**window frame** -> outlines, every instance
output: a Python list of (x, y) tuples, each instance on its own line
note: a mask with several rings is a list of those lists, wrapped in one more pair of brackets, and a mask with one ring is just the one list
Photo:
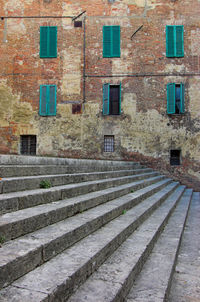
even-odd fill
[[(57, 98), (57, 86), (55, 85), (40, 85), (40, 97), (39, 114), (41, 116), (56, 116)], [(50, 102), (50, 88), (53, 87), (55, 88), (54, 95), (54, 102), (53, 106), (54, 108), (53, 112), (50, 112), (50, 107), (52, 104)], [(42, 107), (43, 103), (42, 105), (43, 100), (42, 99), (43, 93), (42, 91), (45, 86), (46, 90), (46, 100), (45, 98), (46, 108), (45, 113), (43, 112)]]
[[(185, 94), (184, 89), (185, 91), (184, 83), (168, 83), (167, 86), (167, 114), (172, 115), (181, 115), (185, 113)], [(180, 105), (179, 112), (176, 112), (176, 108), (178, 107), (177, 102), (178, 104), (178, 99), (176, 99), (176, 87), (177, 87), (180, 86)]]
[(103, 58), (119, 58), (121, 55), (121, 37), (120, 39), (121, 33), (121, 29), (119, 25), (109, 25), (111, 26), (104, 25), (103, 28)]
[[(118, 84), (113, 84), (107, 83), (103, 84), (103, 115), (106, 116), (106, 115), (117, 116), (121, 115), (121, 82)], [(116, 114), (110, 112), (111, 105), (110, 98), (110, 87), (112, 86), (118, 86), (119, 88), (119, 101), (118, 99), (119, 105), (119, 112)]]
[[(114, 135), (104, 135), (104, 152), (108, 153), (112, 153), (115, 152), (115, 139)], [(110, 143), (109, 141), (110, 138)]]
[(182, 25), (166, 25), (166, 57), (170, 58), (177, 57), (184, 57), (184, 26)]
[[(40, 58), (57, 58), (57, 26), (40, 26)], [(51, 42), (51, 35), (53, 32), (54, 30), (54, 36), (55, 34), (54, 40), (55, 38), (54, 44), (55, 42), (54, 48), (54, 52), (55, 53), (51, 54), (51, 48), (50, 50)], [(44, 54), (45, 51), (43, 50), (44, 44), (46, 48), (46, 53)], [(46, 37), (44, 35), (45, 35), (44, 31), (46, 28)], [(45, 37), (46, 38), (46, 42), (45, 39)]]

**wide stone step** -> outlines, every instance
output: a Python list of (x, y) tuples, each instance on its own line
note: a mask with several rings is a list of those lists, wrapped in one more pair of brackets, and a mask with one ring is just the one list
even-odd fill
[[(68, 301), (71, 302), (80, 302), (84, 301), (91, 302), (95, 301), (95, 297), (98, 297), (98, 301), (105, 302), (123, 301), (138, 302), (158, 302), (164, 301), (161, 297), (161, 289), (165, 284), (165, 280), (171, 275), (171, 271), (180, 241), (190, 201), (191, 194), (187, 192), (183, 195), (177, 208), (173, 214), (172, 213), (183, 191), (183, 187), (179, 187), (166, 201), (166, 202), (149, 217), (116, 251), (77, 291)], [(138, 281), (137, 286), (133, 287), (126, 300), (126, 296), (130, 289), (134, 281), (137, 277), (142, 267), (143, 267), (141, 274), (146, 276), (146, 278), (142, 278)], [(148, 261), (144, 264), (152, 250), (152, 249), (157, 240), (158, 241)], [(168, 222), (163, 234), (158, 238), (163, 229)], [(171, 236), (174, 230), (175, 235)], [(163, 256), (167, 254), (167, 258)], [(149, 263), (151, 261), (150, 270)]]
[(40, 188), (43, 181), (48, 182), (52, 186), (59, 186), (72, 183), (102, 179), (113, 178), (133, 175), (137, 174), (141, 174), (153, 171), (150, 169), (136, 169), (134, 170), (122, 170), (116, 171), (100, 172), (80, 173), (52, 175), (29, 176), (21, 177), (3, 178), (0, 183), (1, 193), (6, 193), (33, 189)]
[(129, 170), (142, 168), (143, 167), (136, 163), (132, 163), (132, 164), (121, 166), (123, 165), (117, 166), (108, 165), (106, 166), (101, 166), (97, 167), (86, 165), (85, 166), (79, 165), (58, 165), (0, 165), (0, 177), (15, 177), (30, 176), (45, 175), (66, 174), (70, 173), (70, 174), (74, 173), (89, 172), (113, 171), (116, 171), (124, 169)]
[(110, 187), (117, 186), (139, 180), (140, 180), (158, 176), (158, 172), (148, 172), (141, 174), (121, 177), (105, 179), (101, 180), (97, 180), (75, 184), (71, 184), (60, 186), (53, 187), (46, 189), (38, 189), (19, 192), (14, 192), (10, 193), (0, 194), (0, 214), (6, 213), (42, 204), (60, 200), (71, 197), (89, 193), (98, 190), (105, 189)]
[[(137, 230), (135, 240), (128, 239), (129, 245), (138, 252), (138, 265), (140, 266), (140, 258), (144, 258), (150, 251), (153, 244), (160, 231), (164, 226), (174, 206), (180, 197), (184, 189), (183, 186), (177, 188), (178, 183), (172, 183), (165, 188), (146, 199), (120, 216), (108, 223), (103, 227), (78, 242), (52, 259), (22, 277), (0, 292), (0, 301), (20, 302), (59, 301), (65, 301), (79, 284), (80, 284), (100, 266), (124, 241), (135, 230), (159, 207), (170, 194), (172, 194), (167, 203), (169, 205), (161, 222), (154, 219), (154, 224), (156, 224), (156, 230), (148, 237), (148, 242), (141, 249), (141, 245), (136, 249), (136, 240), (140, 237)], [(95, 295), (93, 302), (97, 300), (97, 296), (99, 301), (103, 302), (100, 296)], [(118, 263), (120, 269), (122, 260), (124, 261), (124, 256)], [(46, 235), (50, 236), (53, 234), (48, 232)], [(112, 290), (116, 289), (114, 283)], [(132, 261), (129, 262), (128, 270)], [(110, 294), (106, 297), (111, 297)]]
[[(13, 281), (33, 269), (40, 264), (47, 261), (70, 246), (84, 237), (90, 234), (110, 221), (123, 213), (125, 214), (127, 210), (141, 202), (143, 200), (154, 194), (154, 199), (150, 199), (150, 203), (148, 205), (148, 199), (145, 203), (148, 209), (151, 204), (153, 208), (160, 203), (177, 187), (177, 183), (170, 183), (170, 180), (164, 180), (157, 183), (109, 202), (57, 223), (15, 240), (10, 241), (3, 245), (1, 249), (0, 268), (0, 287), (6, 286)], [(145, 216), (149, 213), (140, 203), (141, 212), (145, 211)], [(155, 194), (160, 190), (159, 194)]]
[(166, 301), (168, 298), (171, 282), (172, 277), (174, 270), (183, 232), (192, 195), (192, 190), (186, 190), (180, 202), (169, 221), (162, 234), (158, 240), (147, 262), (144, 266), (143, 269), (134, 284), (126, 300), (128, 302), (142, 302), (146, 301), (151, 302), (156, 302), (154, 301), (162, 302)]

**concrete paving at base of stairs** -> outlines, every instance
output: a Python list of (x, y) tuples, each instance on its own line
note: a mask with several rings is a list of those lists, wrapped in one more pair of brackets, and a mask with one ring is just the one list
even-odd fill
[[(71, 302), (80, 302), (84, 301), (91, 302), (95, 301), (95, 297), (98, 297), (98, 301), (105, 302), (111, 302), (124, 301), (125, 298), (132, 285), (134, 280), (137, 276), (142, 268), (159, 236), (167, 222), (171, 214), (174, 215), (173, 210), (181, 197), (185, 187), (179, 187), (152, 215), (141, 225), (137, 229), (102, 265), (71, 297), (68, 301)], [(148, 298), (141, 301), (145, 302), (149, 302)]]
[[(81, 283), (111, 255), (132, 233), (136, 229), (163, 203), (165, 199), (172, 195), (174, 204), (178, 200), (184, 189), (182, 186), (177, 187), (178, 183), (172, 183), (160, 191), (145, 200), (101, 228), (75, 244), (55, 257), (14, 282), (8, 287), (0, 291), (0, 301), (5, 302), (21, 302), (28, 301), (30, 296), (30, 301), (38, 302), (41, 301), (64, 301), (73, 291)], [(158, 226), (158, 233), (163, 226)], [(14, 295), (13, 288), (17, 289)], [(29, 290), (29, 297), (26, 290)], [(168, 216), (170, 209), (166, 215)], [(149, 246), (149, 244), (144, 246)], [(138, 250), (140, 249), (138, 245)]]
[(177, 264), (175, 268), (175, 272), (172, 281), (172, 286), (171, 291), (167, 302), (200, 302), (200, 192), (194, 192), (188, 217), (179, 254)]
[[(133, 193), (128, 194), (98, 206), (75, 216), (62, 221), (56, 224), (50, 225), (40, 230), (36, 231), (18, 239), (10, 241), (4, 244), (1, 249), (0, 268), (0, 287), (4, 286), (10, 283), (14, 280), (33, 269), (40, 264), (50, 259), (79, 240), (101, 227), (127, 210), (141, 202), (146, 198), (150, 198), (154, 194), (154, 198), (159, 198), (160, 202), (173, 190), (177, 187), (177, 183), (171, 183), (171, 180), (166, 179), (157, 183), (139, 190)], [(15, 270), (10, 275), (13, 265), (15, 266)]]
[[(142, 302), (146, 301), (151, 302), (161, 302), (166, 301), (169, 294), (171, 283), (172, 276), (174, 271), (174, 267), (176, 263), (178, 253), (183, 232), (192, 195), (192, 190), (186, 190), (173, 214), (160, 237), (157, 242), (149, 258), (145, 264), (140, 274), (137, 278), (132, 287), (125, 301), (130, 302)], [(177, 302), (182, 300), (176, 300)]]
[(139, 174), (150, 173), (154, 172), (150, 169), (138, 169), (132, 170), (123, 170), (100, 172), (78, 173), (63, 174), (45, 175), (29, 176), (5, 178), (1, 179), (1, 189), (0, 193), (6, 193), (20, 191), (29, 190), (33, 189), (40, 188), (42, 181), (48, 181), (51, 187), (64, 185), (72, 183), (76, 183), (86, 181), (98, 180), (103, 179), (114, 178)]

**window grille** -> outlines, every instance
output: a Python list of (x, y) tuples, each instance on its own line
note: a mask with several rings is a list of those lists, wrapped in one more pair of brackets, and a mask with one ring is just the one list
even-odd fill
[(36, 136), (34, 135), (21, 135), (20, 140), (20, 153), (23, 155), (36, 155)]
[(114, 152), (114, 136), (104, 136), (104, 152)]

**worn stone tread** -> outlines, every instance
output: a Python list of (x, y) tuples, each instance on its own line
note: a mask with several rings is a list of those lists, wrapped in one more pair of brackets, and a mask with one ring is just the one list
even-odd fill
[(19, 210), (30, 207), (55, 201), (62, 200), (62, 199), (80, 195), (111, 187), (120, 186), (120, 185), (147, 178), (158, 177), (165, 177), (163, 176), (159, 176), (157, 172), (150, 172), (146, 173), (128, 176), (89, 181), (82, 182), (74, 184), (70, 184), (48, 188), (49, 189), (39, 189), (10, 193), (0, 194), (0, 213), (4, 214), (13, 211)]
[[(174, 193), (170, 195), (164, 203), (141, 225), (137, 229), (99, 268), (68, 300), (70, 302), (85, 302), (83, 301), (91, 302), (96, 301), (94, 297), (98, 297), (98, 301), (105, 302), (110, 302), (125, 301), (125, 298), (132, 285), (134, 280), (137, 276), (148, 257), (152, 249), (169, 218), (173, 211), (185, 188), (184, 186), (179, 186)], [(150, 296), (142, 297), (142, 293), (140, 292), (142, 299), (138, 300), (143, 302), (158, 301), (154, 299), (152, 301)], [(154, 283), (154, 287), (156, 287), (157, 283)], [(134, 299), (130, 301), (138, 301)]]
[(157, 242), (147, 262), (144, 266), (143, 269), (134, 284), (126, 300), (128, 302), (161, 302), (166, 301), (167, 297), (168, 297), (171, 280), (175, 265), (177, 256), (188, 211), (192, 194), (192, 190), (186, 190), (173, 214), (160, 237)]
[(149, 172), (152, 172), (152, 169), (146, 169), (142, 168), (144, 169), (127, 170), (107, 171), (101, 172), (75, 173), (47, 175), (28, 176), (18, 177), (3, 178), (1, 181), (1, 194), (6, 193), (33, 189), (40, 188), (41, 181), (49, 181), (52, 186), (57, 186), (86, 181), (98, 180), (102, 179), (119, 177), (142, 174)]
[[(112, 202), (105, 204), (81, 214), (77, 217), (73, 217), (49, 227), (42, 229), (22, 238), (17, 241), (19, 245), (24, 242), (24, 249), (19, 250), (17, 255), (17, 247), (14, 240), (12, 251), (15, 255), (19, 262), (17, 266), (12, 257), (12, 253), (7, 256), (10, 256), (9, 261), (18, 269), (20, 264), (23, 269), (25, 266), (23, 262), (20, 263), (20, 257), (22, 257), (26, 250), (32, 250), (33, 260), (25, 256), (25, 264), (29, 266), (29, 270), (33, 269), (31, 266), (35, 259), (34, 255), (37, 254), (37, 259), (42, 262), (51, 258), (75, 242), (72, 240), (79, 240), (85, 236), (89, 235), (87, 238), (83, 239), (72, 247), (26, 275), (12, 284), (14, 286), (26, 288), (26, 284), (19, 283), (24, 280), (36, 280), (39, 273), (40, 279), (52, 274), (52, 279), (56, 274), (55, 284), (47, 285), (47, 288), (57, 287), (59, 280), (67, 281), (62, 279), (68, 271), (67, 276), (69, 275), (71, 268), (75, 269), (79, 263), (79, 256), (83, 260), (91, 256), (90, 253), (86, 254), (87, 249), (92, 249), (92, 245), (90, 241), (91, 235), (93, 239), (92, 242), (98, 246), (104, 244), (107, 240), (107, 246), (102, 246), (101, 251), (96, 252), (91, 259), (89, 258), (85, 264), (90, 266), (85, 270), (89, 270), (94, 261), (101, 261), (95, 258), (97, 255), (103, 261), (105, 255), (100, 255), (103, 250), (106, 255), (112, 252), (114, 243), (114, 249), (145, 219), (150, 215), (152, 211), (156, 209), (172, 191), (176, 189), (178, 183), (171, 183), (161, 190), (143, 201), (119, 217), (110, 222), (109, 221), (117, 216), (109, 217), (113, 206), (114, 210), (120, 208), (122, 204), (127, 208), (127, 203), (136, 196), (137, 192), (129, 194)], [(5, 281), (6, 259), (3, 263), (5, 270), (1, 269), (2, 276)], [(9, 294), (9, 287), (1, 293), (0, 298), (4, 297), (5, 291)], [(95, 234), (102, 231), (101, 238), (97, 239)], [(61, 270), (59, 268), (63, 260), (63, 265), (69, 265)], [(97, 232), (96, 230), (106, 223), (109, 223)], [(66, 262), (65, 259), (70, 254), (70, 261)], [(82, 246), (85, 250), (84, 254), (81, 252)], [(107, 213), (107, 220), (102, 212)], [(74, 261), (78, 261), (74, 268), (73, 264)], [(98, 225), (99, 217), (101, 217), (101, 223)], [(88, 221), (93, 220), (94, 226)], [(81, 224), (86, 226), (81, 230)], [(37, 245), (39, 246), (38, 250), (38, 254), (36, 253)], [(58, 271), (53, 273), (52, 269), (56, 269)], [(73, 239), (77, 233), (78, 238)], [(69, 283), (74, 279), (70, 277)], [(40, 292), (42, 289), (36, 289), (34, 284), (35, 289)], [(121, 208), (120, 213), (123, 213), (123, 208)], [(9, 283), (9, 278), (6, 283), (4, 286)], [(12, 250), (10, 249), (8, 242), (8, 250)], [(76, 253), (72, 251), (76, 248)], [(62, 275), (57, 277), (57, 273)], [(22, 297), (19, 301), (24, 301)], [(79, 274), (76, 270), (75, 275)], [(96, 232), (90, 235), (89, 234), (95, 231)], [(1, 301), (7, 301), (6, 298)], [(118, 234), (116, 238), (116, 231)]]

